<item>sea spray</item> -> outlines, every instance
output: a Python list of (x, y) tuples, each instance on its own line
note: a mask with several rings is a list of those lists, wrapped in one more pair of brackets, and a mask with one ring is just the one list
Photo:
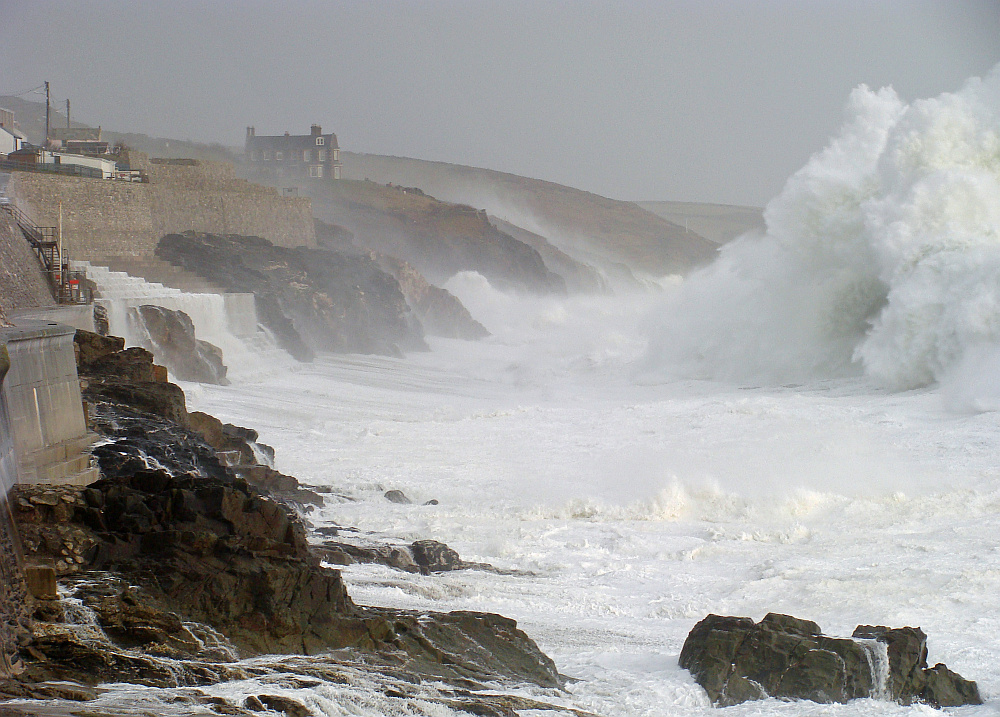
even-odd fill
[(981, 365), (960, 375), (966, 383), (995, 372), (1000, 341), (1000, 65), (984, 80), (972, 79), (958, 92), (906, 105), (890, 88), (874, 91), (862, 86), (852, 92), (841, 132), (792, 177), (765, 210), (766, 234), (744, 237), (724, 247), (713, 265), (693, 275), (660, 311), (650, 350), (651, 364), (667, 374), (747, 381), (784, 382), (862, 373), (889, 390), (906, 390), (950, 378), (974, 350)]
[(101, 298), (96, 301), (107, 310), (110, 334), (124, 337), (127, 346), (149, 346), (154, 343), (137, 308), (146, 303), (186, 313), (194, 324), (196, 337), (221, 349), (230, 380), (251, 380), (295, 364), (294, 359), (279, 347), (273, 337), (258, 325), (253, 299), (251, 295), (226, 295), (211, 293), (190, 293), (98, 266), (93, 266), (86, 262), (75, 262), (75, 268), (86, 271), (88, 277), (96, 286)]

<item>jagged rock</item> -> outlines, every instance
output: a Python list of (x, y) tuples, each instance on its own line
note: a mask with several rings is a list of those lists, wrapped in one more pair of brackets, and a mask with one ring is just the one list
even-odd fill
[[(343, 663), (371, 673), (402, 674), (411, 681), (426, 679), (464, 686), (526, 681), (550, 688), (563, 683), (553, 664), (510, 619), (479, 613), (421, 613), (354, 606), (338, 571), (320, 565), (321, 552), (310, 549), (302, 522), (295, 513), (266, 496), (239, 475), (202, 436), (218, 441), (255, 442), (255, 431), (222, 425), (205, 415), (181, 422), (150, 411), (143, 402), (123, 403), (129, 388), (167, 382), (146, 380), (155, 372), (148, 351), (122, 352), (120, 343), (80, 334), (80, 354), (91, 372), (85, 379), (93, 427), (107, 439), (93, 450), (104, 478), (88, 486), (21, 486), (11, 498), (28, 561), (51, 561), (64, 589), (70, 589), (73, 600), (37, 600), (33, 632), (18, 647), (24, 668), (19, 682), (0, 685), (0, 696), (36, 696), (39, 683), (54, 681), (90, 685), (106, 682), (129, 682), (159, 687), (173, 687), (261, 677), (290, 669), (290, 664), (234, 664), (238, 649), (244, 656), (263, 653), (332, 654), (327, 678), (337, 680)], [(399, 546), (399, 562), (414, 572), (457, 560), (445, 545), (427, 543), (423, 567), (414, 562), (410, 547)], [(256, 464), (268, 480), (287, 488), (294, 479)], [(134, 380), (107, 374), (108, 366), (127, 366)], [(226, 714), (239, 714), (243, 707), (212, 703)], [(321, 662), (309, 661), (298, 670), (323, 671)], [(114, 399), (92, 388), (119, 388)]]
[[(889, 665), (889, 688), (892, 699), (907, 704), (918, 701), (940, 706), (981, 703), (975, 683), (966, 681), (940, 665), (928, 671), (926, 663), (926, 638), (918, 628), (897, 628), (859, 626), (852, 639), (823, 636), (817, 623), (772, 613), (756, 624), (749, 618), (709, 615), (692, 629), (681, 651), (680, 666), (690, 671), (715, 704), (728, 705), (768, 697), (804, 699), (825, 703), (874, 696), (879, 686), (872, 683), (874, 650), (853, 638), (876, 640), (887, 644)], [(935, 688), (926, 689), (932, 680)]]
[(484, 326), (474, 319), (459, 299), (445, 289), (432, 285), (411, 264), (399, 259), (372, 251), (369, 255), (388, 273), (396, 279), (408, 303), (418, 316), (425, 330), (428, 334), (449, 338), (476, 340), (490, 336), (489, 332)]
[(940, 663), (928, 669), (927, 637), (920, 628), (905, 627), (901, 628), (890, 628), (882, 626), (859, 625), (851, 635), (856, 638), (877, 640), (886, 644), (890, 663), (889, 688), (891, 698), (904, 704), (923, 702), (941, 707), (982, 703), (976, 682), (966, 680)]
[(118, 337), (103, 337), (91, 332), (77, 330), (74, 339), (76, 349), (78, 373), (82, 380), (83, 394), (88, 400), (101, 399), (133, 406), (143, 411), (157, 415), (181, 425), (187, 425), (187, 414), (185, 398), (181, 388), (167, 381), (162, 368), (154, 364), (153, 354), (139, 346), (123, 350), (124, 340)]
[(489, 221), (486, 212), (470, 206), (440, 201), (424, 194), (371, 182), (341, 181), (311, 186), (308, 190), (317, 216), (333, 220), (355, 234), (354, 244), (405, 260), (430, 282), (439, 284), (460, 271), (476, 271), (500, 290), (542, 294), (566, 292), (566, 284), (562, 277), (550, 271), (537, 250), (498, 229)]
[(192, 271), (229, 290), (254, 293), (259, 319), (273, 333), (283, 348), (300, 360), (310, 360), (316, 351), (372, 353), (399, 356), (406, 350), (426, 350), (422, 328), (408, 306), (395, 279), (384, 272), (369, 257), (323, 249), (279, 247), (259, 237), (189, 233), (166, 235), (155, 250), (158, 256)]
[(226, 378), (227, 368), (224, 364), (221, 349), (207, 342), (196, 338), (194, 325), (190, 317), (182, 311), (169, 309), (154, 305), (142, 305), (133, 309), (138, 319), (144, 325), (149, 341), (142, 346), (152, 352), (157, 362), (167, 367), (179, 380), (225, 385), (229, 383)]

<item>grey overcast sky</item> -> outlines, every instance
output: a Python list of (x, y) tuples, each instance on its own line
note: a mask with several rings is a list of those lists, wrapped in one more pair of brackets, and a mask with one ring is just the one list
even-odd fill
[(314, 121), (337, 133), (342, 148), (481, 166), (554, 181), (622, 199), (665, 199), (763, 205), (838, 127), (849, 91), (858, 84), (891, 85), (908, 101), (957, 89), (968, 76), (987, 74), (1000, 60), (1000, 0), (664, 0), (660, 2), (478, 1), (282, 0), (170, 1), (0, 0), (0, 95), (18, 92), (50, 80), (55, 99), (71, 98), (75, 118), (109, 128), (241, 146), (247, 124), (264, 134), (305, 133)]

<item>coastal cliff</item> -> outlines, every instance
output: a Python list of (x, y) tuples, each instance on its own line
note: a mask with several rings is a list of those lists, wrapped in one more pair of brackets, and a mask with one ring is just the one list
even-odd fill
[(411, 311), (396, 280), (382, 270), (370, 257), (325, 249), (279, 247), (259, 237), (186, 232), (164, 236), (156, 247), (158, 256), (199, 275), (230, 291), (254, 293), (259, 319), (273, 334), (283, 348), (300, 360), (309, 360), (318, 351), (372, 353), (399, 356), (403, 351), (426, 349), (422, 327)]

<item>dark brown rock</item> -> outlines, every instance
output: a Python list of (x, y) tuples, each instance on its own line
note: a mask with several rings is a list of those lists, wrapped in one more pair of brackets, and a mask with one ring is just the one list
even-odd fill
[(758, 623), (746, 618), (709, 615), (691, 630), (680, 654), (680, 666), (690, 671), (715, 704), (728, 705), (769, 696), (810, 700), (823, 703), (875, 696), (879, 686), (872, 683), (874, 653), (856, 639), (886, 642), (889, 662), (889, 690), (891, 698), (904, 704), (918, 701), (940, 706), (981, 703), (975, 683), (967, 681), (941, 665), (928, 670), (926, 666), (926, 636), (917, 628), (897, 628), (859, 626), (851, 639), (825, 637), (816, 623), (784, 615), (770, 614)]
[(166, 235), (158, 244), (157, 255), (198, 274), (229, 290), (254, 293), (259, 319), (275, 336), (284, 349), (300, 360), (310, 360), (316, 351), (373, 353), (398, 356), (407, 350), (426, 350), (422, 328), (407, 304), (396, 280), (381, 270), (370, 257), (324, 249), (279, 247), (259, 237), (188, 233)]

